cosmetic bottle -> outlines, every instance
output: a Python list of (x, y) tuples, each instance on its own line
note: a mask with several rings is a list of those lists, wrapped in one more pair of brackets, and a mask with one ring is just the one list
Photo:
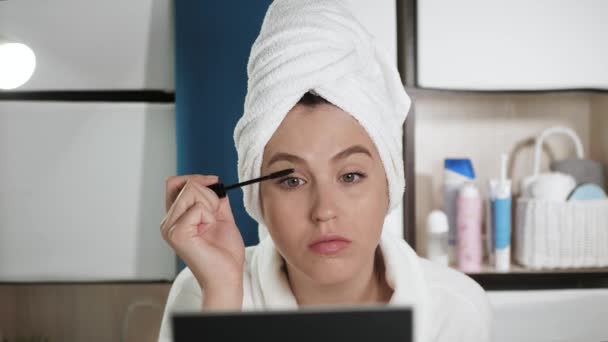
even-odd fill
[(429, 215), (427, 219), (427, 258), (431, 261), (440, 264), (444, 266), (448, 266), (449, 259), (448, 258), (448, 223), (447, 218), (444, 212), (440, 210), (434, 210)]
[(457, 232), (457, 224), (456, 219), (458, 194), (461, 188), (465, 183), (473, 180), (475, 176), (471, 161), (468, 159), (455, 159), (449, 158), (444, 160), (444, 173), (442, 189), (443, 193), (443, 210), (447, 217), (448, 221), (448, 249), (449, 263), (453, 266), (456, 262)]
[(482, 202), (480, 191), (471, 181), (460, 188), (457, 205), (457, 226), (458, 230), (457, 251), (457, 265), (460, 270), (464, 272), (473, 273), (480, 272), (482, 265)]
[(501, 170), (499, 179), (490, 181), (491, 186), (492, 204), (493, 242), (494, 244), (494, 263), (496, 271), (501, 272), (508, 272), (510, 268), (511, 250), (511, 182), (507, 177), (507, 168), (508, 156), (504, 153), (501, 157)]

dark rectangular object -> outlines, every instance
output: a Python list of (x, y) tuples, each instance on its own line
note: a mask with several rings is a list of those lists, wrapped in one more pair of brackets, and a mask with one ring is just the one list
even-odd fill
[(399, 307), (380, 307), (343, 310), (315, 310), (307, 309), (296, 311), (234, 312), (199, 313), (193, 314), (177, 314), (173, 316), (173, 334), (174, 342), (180, 342), (203, 341), (207, 342), (222, 341), (233, 341), (296, 342), (335, 342), (339, 341), (358, 342), (378, 341), (391, 342), (413, 342), (413, 317), (411, 308)]

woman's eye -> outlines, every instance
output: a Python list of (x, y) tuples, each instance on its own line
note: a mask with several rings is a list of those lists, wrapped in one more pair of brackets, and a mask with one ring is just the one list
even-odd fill
[(359, 181), (362, 177), (363, 179), (364, 175), (360, 173), (356, 172), (352, 172), (350, 173), (344, 174), (342, 177), (342, 181), (346, 182), (347, 183), (353, 183)]
[(303, 184), (304, 182), (302, 179), (294, 177), (289, 177), (280, 181), (280, 184), (285, 186), (289, 188), (294, 188), (298, 186)]

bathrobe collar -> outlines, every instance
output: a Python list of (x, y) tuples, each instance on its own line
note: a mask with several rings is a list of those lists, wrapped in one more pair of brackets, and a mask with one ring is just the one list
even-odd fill
[[(385, 265), (385, 275), (388, 285), (394, 290), (388, 305), (393, 306), (409, 306), (414, 308), (415, 330), (417, 337), (417, 341), (424, 341), (425, 332), (428, 328), (431, 300), (428, 285), (419, 262), (419, 258), (410, 246), (400, 237), (395, 236), (384, 229), (379, 244)], [(267, 308), (269, 310), (290, 310), (298, 308), (297, 302), (291, 290), (284, 268), (284, 262), (270, 237), (266, 237), (259, 244), (252, 259), (251, 272), (255, 306)]]

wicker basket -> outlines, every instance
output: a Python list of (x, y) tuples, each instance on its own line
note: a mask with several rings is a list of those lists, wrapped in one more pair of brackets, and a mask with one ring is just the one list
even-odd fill
[(532, 268), (567, 268), (600, 267), (608, 266), (608, 200), (573, 202), (556, 202), (527, 199), (521, 199), (517, 201), (515, 241), (515, 260), (524, 266)]
[[(514, 239), (514, 255), (517, 262), (524, 266), (532, 268), (570, 268), (601, 267), (608, 266), (608, 199), (588, 201), (552, 201), (528, 198), (521, 198), (517, 200)], [(583, 156), (582, 144), (576, 133), (568, 129), (553, 129), (545, 132), (537, 139), (535, 149), (534, 172), (532, 179), (539, 174), (540, 162), (540, 151), (544, 138), (553, 132), (568, 133), (575, 144), (579, 158)]]

